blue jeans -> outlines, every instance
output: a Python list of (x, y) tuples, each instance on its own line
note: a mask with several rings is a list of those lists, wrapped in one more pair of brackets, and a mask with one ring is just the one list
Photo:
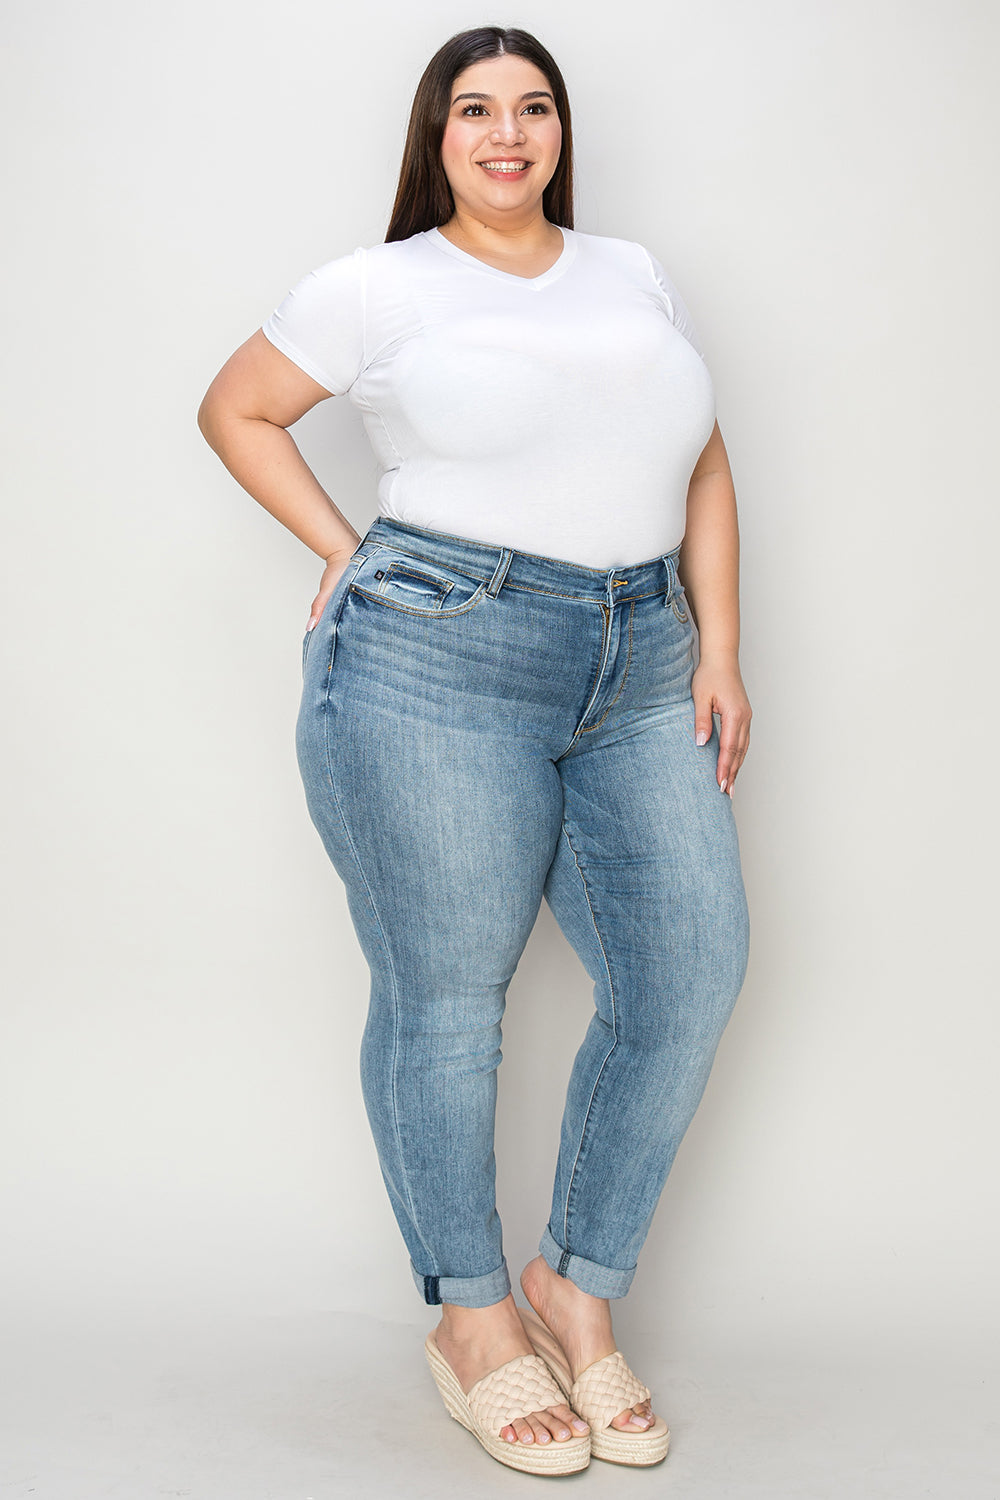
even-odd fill
[(303, 647), (303, 690), (295, 741), (309, 812), (346, 890), (350, 913), (372, 977), (360, 1062), (363, 1096), (385, 1183), (423, 1300), (478, 1308), (503, 1300), (511, 1287), (495, 1200), (494, 1124), (505, 995), (544, 898), (594, 981), (595, 1008), (573, 1065), (562, 1121), (550, 1215), (538, 1247), (550, 1267), (596, 1297), (624, 1297), (677, 1149), (701, 1098), (721, 1035), (743, 984), (748, 957), (749, 925), (732, 802), (717, 786), (718, 728), (704, 748), (695, 746), (692, 697), (693, 630), (676, 567), (679, 550), (626, 567), (599, 570), (378, 518), (358, 546)]

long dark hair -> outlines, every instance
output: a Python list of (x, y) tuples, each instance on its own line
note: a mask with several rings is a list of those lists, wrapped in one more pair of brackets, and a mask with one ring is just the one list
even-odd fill
[(485, 26), (455, 34), (433, 55), (419, 82), (413, 100), (395, 199), (386, 236), (386, 242), (401, 240), (449, 221), (455, 210), (454, 199), (441, 160), (441, 145), (450, 107), (450, 91), (456, 77), (470, 65), (485, 59), (510, 54), (521, 56), (535, 65), (548, 79), (562, 129), (561, 153), (556, 169), (543, 194), (543, 213), (550, 222), (570, 229), (574, 228), (572, 131), (568, 94), (561, 73), (548, 51), (529, 33), (520, 29)]

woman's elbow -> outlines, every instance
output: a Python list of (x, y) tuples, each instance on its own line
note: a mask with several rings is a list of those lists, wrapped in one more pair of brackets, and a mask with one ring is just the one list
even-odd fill
[(213, 449), (217, 448), (219, 434), (222, 423), (222, 406), (213, 382), (203, 397), (197, 412), (197, 425), (203, 436)]

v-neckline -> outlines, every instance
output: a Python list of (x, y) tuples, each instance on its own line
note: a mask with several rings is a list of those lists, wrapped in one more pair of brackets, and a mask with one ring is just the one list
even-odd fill
[(539, 290), (561, 277), (576, 256), (576, 242), (574, 233), (562, 226), (558, 226), (563, 239), (563, 248), (558, 258), (546, 271), (535, 277), (526, 277), (495, 267), (455, 245), (435, 227), (425, 232), (425, 236), (440, 249), (470, 266), (511, 283), (518, 283), (532, 290)]

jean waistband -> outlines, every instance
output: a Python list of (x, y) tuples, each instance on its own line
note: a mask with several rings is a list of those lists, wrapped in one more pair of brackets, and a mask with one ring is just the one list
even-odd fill
[(369, 526), (362, 543), (375, 542), (457, 569), (490, 585), (488, 591), (495, 595), (505, 584), (557, 595), (616, 603), (665, 590), (669, 600), (677, 585), (677, 561), (680, 551), (680, 543), (670, 552), (626, 566), (603, 569), (592, 568), (557, 558), (538, 555), (416, 526), (380, 516)]

